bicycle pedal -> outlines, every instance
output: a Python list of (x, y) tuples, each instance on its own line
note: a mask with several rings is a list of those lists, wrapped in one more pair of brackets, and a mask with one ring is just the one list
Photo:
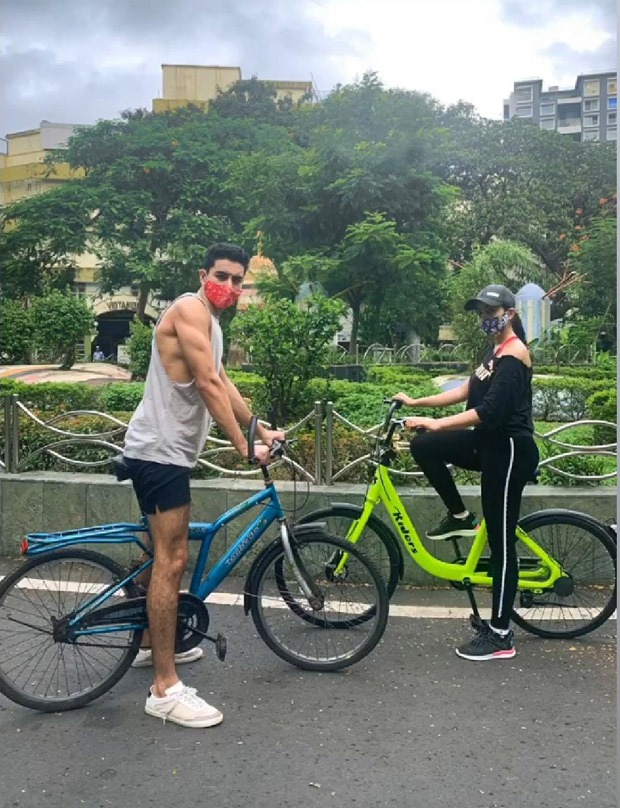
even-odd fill
[(219, 633), (214, 637), (209, 635), (205, 635), (207, 639), (214, 643), (215, 651), (217, 657), (219, 661), (224, 661), (226, 656), (227, 650), (227, 641), (224, 635)]

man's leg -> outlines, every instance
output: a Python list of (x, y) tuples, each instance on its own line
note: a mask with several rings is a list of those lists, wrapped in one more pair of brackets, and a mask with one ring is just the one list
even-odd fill
[(167, 688), (171, 687), (179, 681), (175, 668), (174, 655), (179, 590), (188, 559), (188, 528), (190, 513), (190, 504), (168, 510), (158, 511), (149, 517), (154, 549), (154, 560), (147, 598), (150, 639), (153, 654), (154, 676), (153, 693), (158, 697), (163, 697)]

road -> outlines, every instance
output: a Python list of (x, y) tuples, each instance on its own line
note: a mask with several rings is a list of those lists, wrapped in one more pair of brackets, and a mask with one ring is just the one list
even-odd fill
[[(515, 659), (471, 664), (456, 657), (452, 648), (469, 633), (464, 618), (391, 617), (385, 638), (372, 655), (352, 669), (333, 675), (308, 674), (286, 665), (265, 647), (238, 605), (210, 605), (212, 628), (227, 634), (229, 651), (225, 663), (219, 663), (208, 646), (204, 660), (182, 669), (183, 679), (224, 711), (225, 721), (218, 729), (190, 730), (159, 722), (142, 712), (151, 676), (148, 670), (131, 670), (111, 692), (81, 711), (44, 715), (17, 706), (0, 696), (0, 805), (4, 808), (96, 808), (130, 806), (236, 808), (367, 808), (416, 806), (474, 808), (570, 808), (583, 805), (606, 808), (616, 805), (615, 748), (615, 619), (587, 639), (561, 642), (544, 641), (519, 633)], [(436, 605), (437, 613), (450, 604), (464, 607), (460, 593), (401, 593), (398, 601)]]

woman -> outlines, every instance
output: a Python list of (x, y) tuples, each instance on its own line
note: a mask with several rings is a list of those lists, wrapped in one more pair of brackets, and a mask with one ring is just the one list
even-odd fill
[(426, 430), (411, 441), (412, 455), (447, 507), (448, 515), (437, 528), (426, 533), (429, 539), (440, 540), (455, 536), (474, 536), (477, 528), (475, 516), (467, 511), (446, 464), (482, 472), (481, 481), (482, 510), (487, 524), (493, 584), (492, 614), (490, 623), (482, 622), (474, 639), (455, 650), (460, 657), (477, 661), (511, 657), (515, 655), (510, 619), (518, 584), (518, 565), (515, 534), (523, 488), (534, 476), (539, 457), (533, 437), (532, 404), (532, 365), (522, 324), (515, 310), (516, 301), (509, 289), (500, 285), (489, 285), (466, 303), (465, 310), (477, 311), (482, 329), (493, 340), (477, 369), (468, 380), (457, 389), (426, 398), (412, 399), (402, 392), (394, 397), (410, 407), (440, 407), (467, 401), (466, 411), (456, 415), (440, 418), (413, 417), (406, 420), (407, 428)]

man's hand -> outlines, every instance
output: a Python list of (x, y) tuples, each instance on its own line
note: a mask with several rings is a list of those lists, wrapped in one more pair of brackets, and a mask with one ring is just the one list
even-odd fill
[(269, 446), (265, 445), (255, 445), (254, 450), (254, 456), (260, 465), (268, 465), (271, 460), (270, 451)]
[(405, 420), (405, 427), (410, 430), (421, 429), (429, 431), (437, 431), (441, 429), (440, 419), (436, 419), (427, 417), (413, 417)]
[(259, 433), (259, 437), (262, 441), (265, 444), (270, 448), (275, 440), (282, 442), (285, 440), (285, 432), (282, 430), (270, 430), (263, 427), (256, 431)]
[(400, 392), (393, 396), (392, 395), (392, 400), (402, 402), (406, 406), (413, 406), (415, 401), (404, 392)]

